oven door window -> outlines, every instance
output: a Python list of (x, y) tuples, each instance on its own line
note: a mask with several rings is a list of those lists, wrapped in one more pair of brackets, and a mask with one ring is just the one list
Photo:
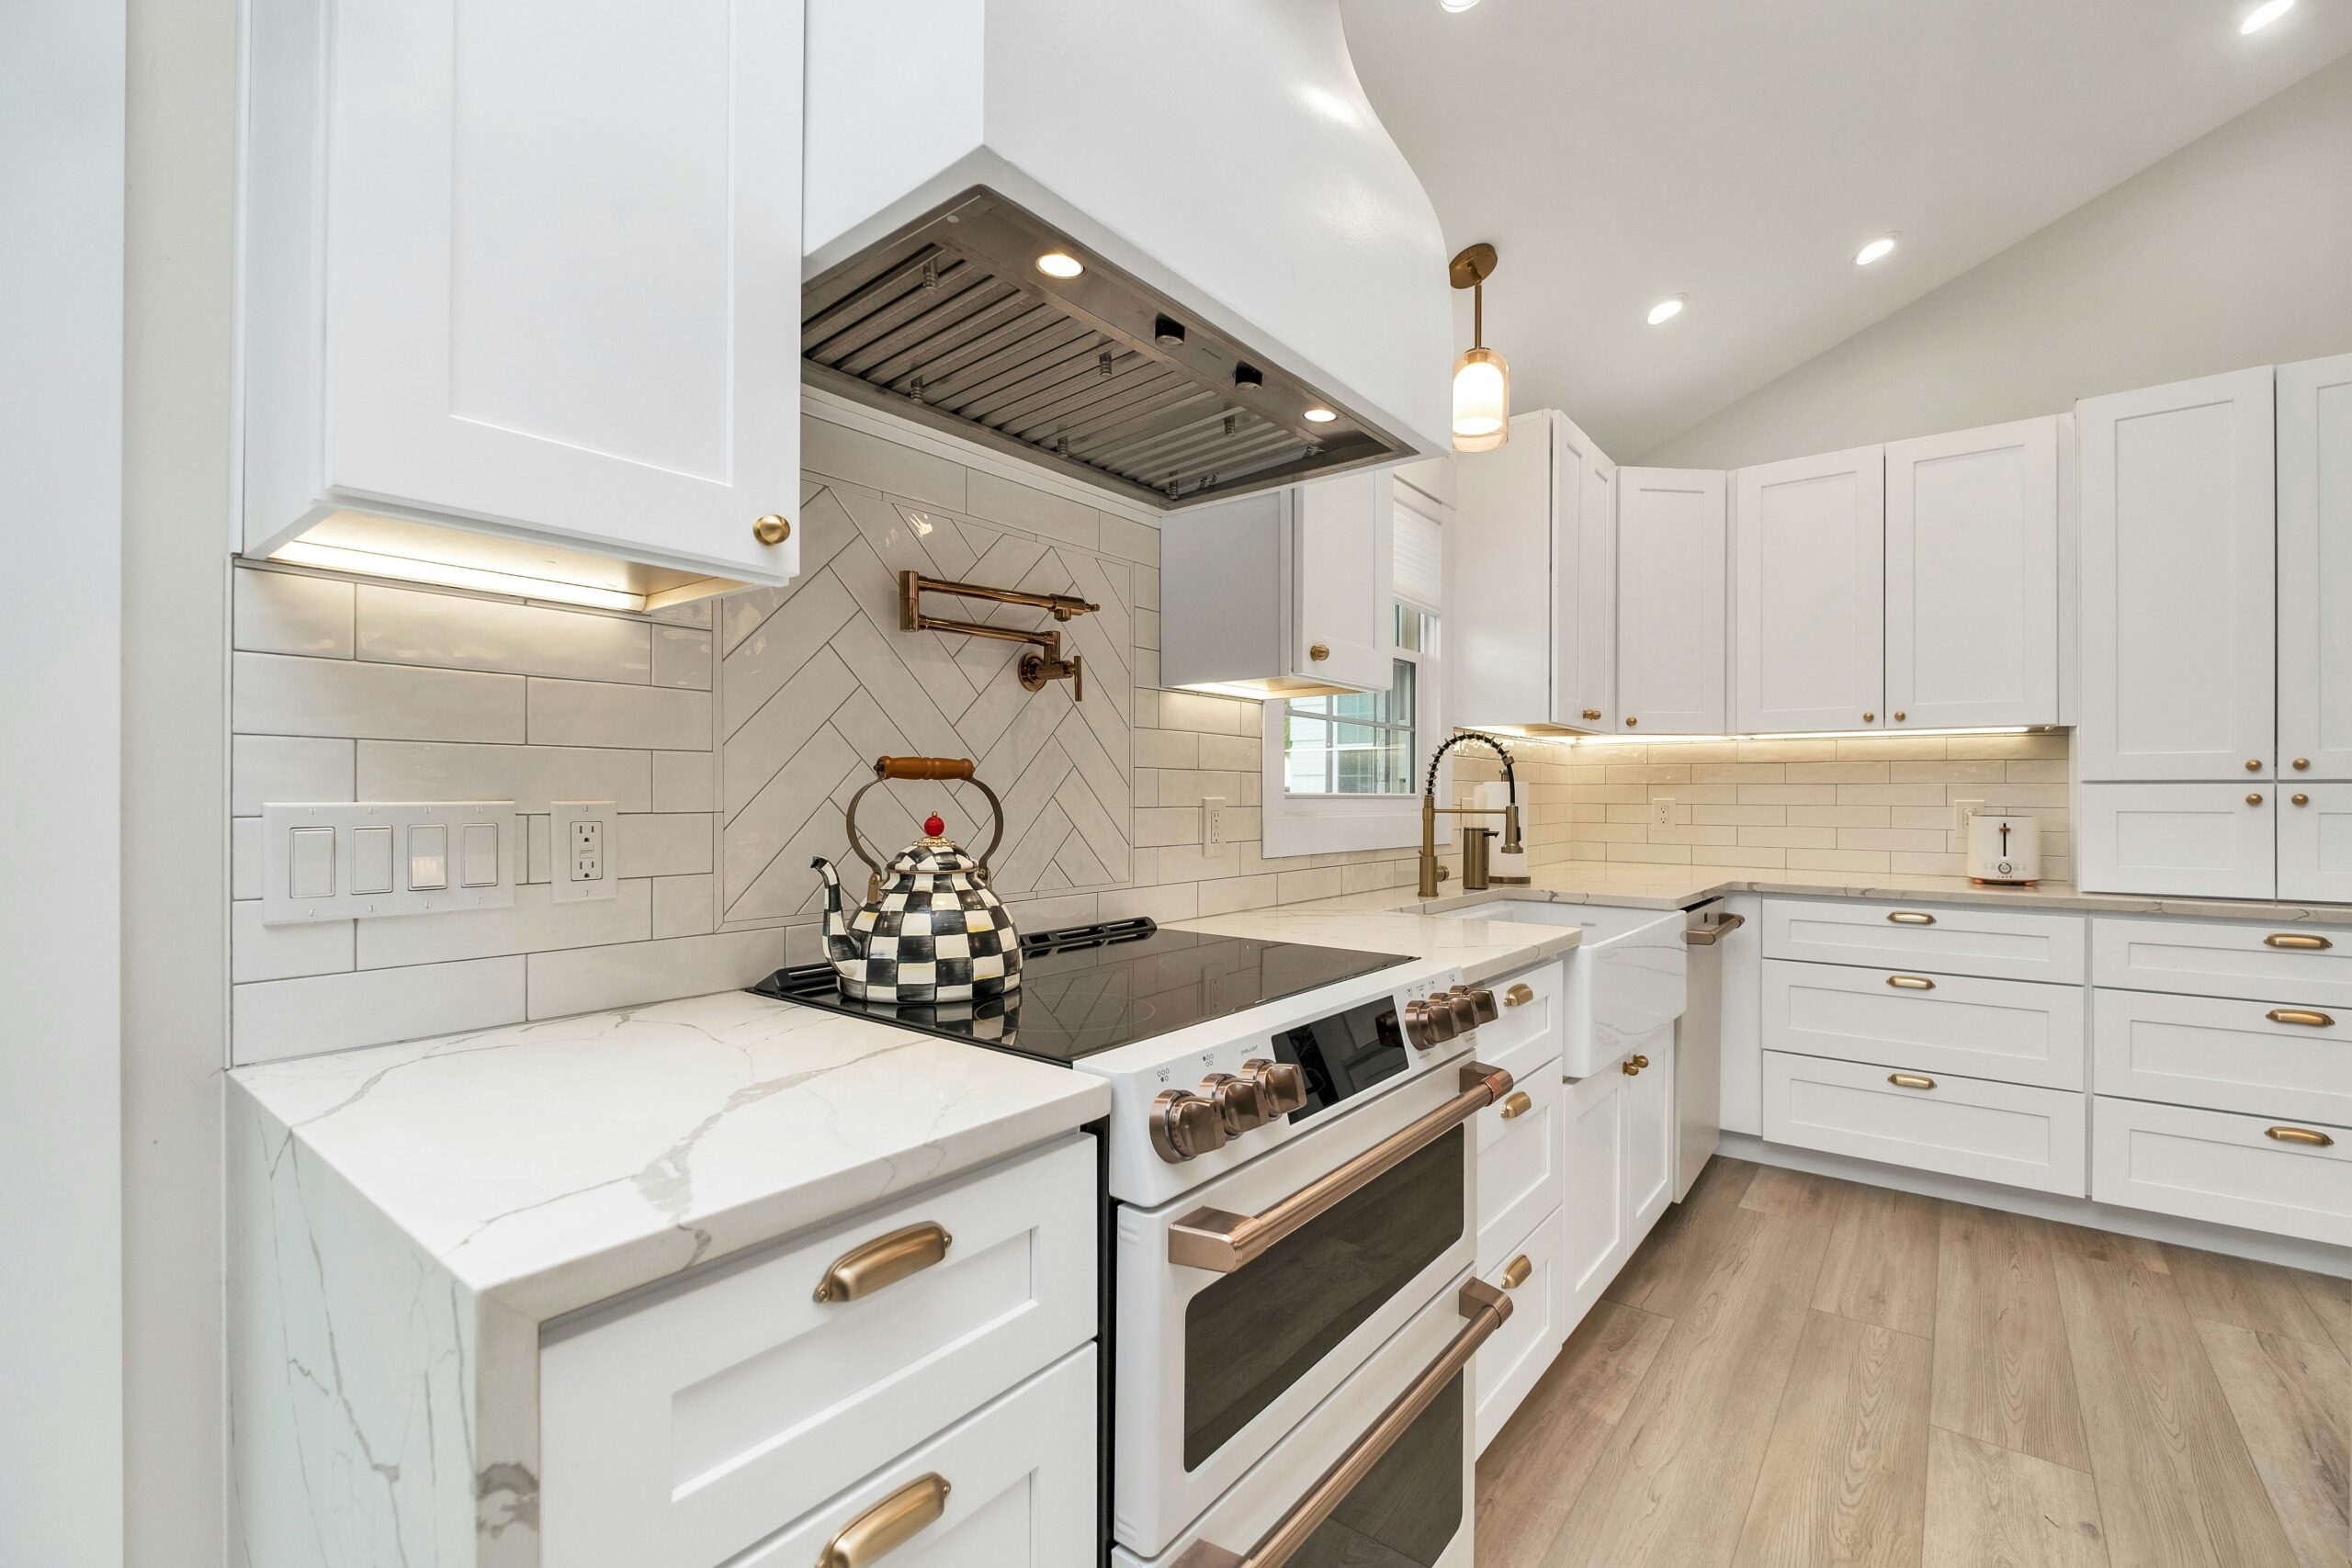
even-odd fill
[(1186, 1310), (1184, 1363), (1184, 1466), (1190, 1472), (1463, 1236), (1466, 1131), (1458, 1126), (1238, 1270), (1219, 1279), (1190, 1300)]
[(1286, 1568), (1432, 1568), (1464, 1523), (1465, 1512), (1463, 1479), (1466, 1372), (1456, 1375), (1441, 1396), (1399, 1438), (1286, 1563)]

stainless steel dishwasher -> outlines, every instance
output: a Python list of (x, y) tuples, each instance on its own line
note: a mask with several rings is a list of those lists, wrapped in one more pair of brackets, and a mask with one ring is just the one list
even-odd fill
[(1721, 1122), (1720, 1054), (1723, 1005), (1722, 957), (1718, 944), (1724, 935), (1746, 923), (1744, 916), (1727, 911), (1720, 898), (1686, 910), (1684, 940), (1689, 951), (1687, 1007), (1677, 1025), (1675, 1064), (1677, 1142), (1675, 1200), (1680, 1202), (1719, 1144)]

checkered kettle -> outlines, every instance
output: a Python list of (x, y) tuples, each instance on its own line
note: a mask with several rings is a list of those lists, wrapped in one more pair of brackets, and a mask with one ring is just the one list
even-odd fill
[[(885, 757), (875, 761), (875, 780), (860, 788), (846, 809), (851, 847), (872, 871), (865, 903), (847, 910), (837, 869), (822, 856), (811, 861), (825, 887), (824, 931), (827, 953), (843, 996), (854, 1000), (897, 1003), (935, 1003), (1004, 996), (1018, 989), (1021, 957), (1020, 937), (1001, 900), (988, 886), (988, 860), (1002, 839), (1002, 805), (967, 759)], [(935, 815), (923, 823), (925, 835), (881, 866), (856, 833), (856, 808), (866, 791), (889, 779), (970, 782), (988, 798), (995, 826), (988, 849), (976, 859), (944, 834), (945, 824)]]

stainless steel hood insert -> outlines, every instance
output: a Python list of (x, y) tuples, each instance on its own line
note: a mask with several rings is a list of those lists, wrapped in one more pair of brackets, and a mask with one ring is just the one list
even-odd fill
[[(874, 407), (992, 446), (1104, 489), (1169, 509), (1414, 455), (1411, 445), (1170, 302), (1001, 195), (977, 186), (804, 284), (804, 380)], [(1036, 269), (1037, 256), (1060, 250), (1085, 264), (1078, 277), (1051, 277)], [(1329, 411), (1329, 422), (1308, 421), (1308, 410)]]

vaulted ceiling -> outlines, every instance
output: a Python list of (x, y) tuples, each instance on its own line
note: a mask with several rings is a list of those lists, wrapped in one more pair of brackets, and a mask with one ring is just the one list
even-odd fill
[[(1425, 183), (1451, 243), (1494, 243), (1501, 263), (1487, 291), (1487, 340), (1510, 359), (1515, 408), (1562, 407), (1620, 459), (1629, 459), (1861, 330), (2351, 50), (2352, 4), (2306, 0), (2251, 37), (2237, 30), (2253, 0), (1487, 0), (1449, 14), (1434, 0), (1342, 0), (1350, 45), (1371, 100)], [(1857, 249), (1889, 231), (1901, 237), (1891, 257), (1858, 269)], [(1645, 325), (1651, 305), (1680, 293), (1690, 304), (1670, 325)]]

